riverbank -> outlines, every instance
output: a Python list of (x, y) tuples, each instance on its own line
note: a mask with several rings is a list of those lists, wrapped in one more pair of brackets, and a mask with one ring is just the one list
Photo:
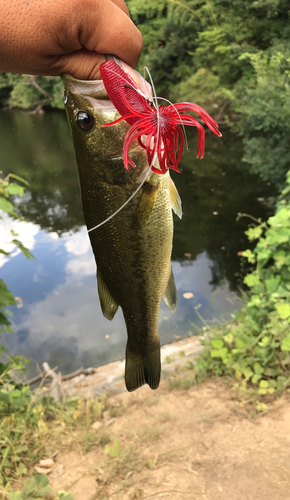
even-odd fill
[[(209, 500), (278, 500), (288, 497), (289, 484), (287, 464), (290, 457), (290, 415), (289, 394), (286, 390), (281, 398), (260, 396), (266, 404), (263, 411), (257, 412), (255, 398), (251, 402), (248, 393), (237, 390), (235, 380), (213, 379), (197, 385), (193, 366), (195, 357), (202, 348), (198, 338), (192, 337), (163, 347), (161, 352), (162, 362), (162, 379), (159, 389), (152, 392), (147, 385), (132, 393), (126, 392), (123, 377), (124, 365), (122, 361), (99, 367), (92, 375), (82, 375), (62, 383), (64, 398), (62, 403), (52, 403), (43, 393), (41, 389), (20, 395), (18, 390), (8, 388), (22, 406), (3, 419), (3, 435), (11, 449), (6, 458), (6, 466), (2, 470), (8, 481), (6, 488), (0, 488), (1, 498), (11, 500), (27, 498), (19, 495), (30, 488), (34, 496), (47, 500), (124, 500), (164, 498), (170, 500), (204, 499)], [(36, 480), (50, 483), (42, 490)], [(11, 493), (12, 488), (20, 493)]]
[[(102, 394), (111, 395), (121, 394), (126, 391), (124, 380), (125, 364), (125, 359), (96, 368), (93, 374), (87, 375), (82, 374), (62, 384), (64, 396), (75, 397), (80, 397), (91, 398)], [(198, 337), (191, 337), (161, 347), (161, 360), (162, 380), (165, 380), (170, 375), (193, 367), (195, 356), (203, 350)]]
[[(145, 386), (134, 393), (124, 393), (108, 399), (108, 408), (99, 424), (90, 427), (91, 445), (87, 453), (82, 452), (82, 445), (79, 434), (64, 435), (64, 448), (56, 455), (54, 472), (50, 477), (50, 482), (55, 492), (62, 490), (73, 492), (75, 500), (123, 500), (163, 498), (169, 500), (201, 499), (210, 500), (278, 500), (289, 497), (288, 465), (290, 456), (290, 415), (289, 398), (285, 396), (270, 405), (267, 414), (257, 420), (253, 419), (236, 397), (234, 392), (220, 380), (214, 380), (191, 388), (187, 391), (170, 390), (166, 381), (162, 382), (159, 391), (152, 391)], [(99, 447), (98, 442), (107, 438), (110, 443)]]

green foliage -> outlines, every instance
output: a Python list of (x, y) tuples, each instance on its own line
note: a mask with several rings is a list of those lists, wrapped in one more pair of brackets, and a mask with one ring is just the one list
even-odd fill
[(249, 60), (255, 71), (254, 75), (245, 91), (244, 96), (236, 100), (235, 110), (242, 116), (239, 124), (239, 128), (243, 136), (245, 149), (244, 159), (252, 165), (253, 171), (258, 173), (266, 180), (282, 184), (285, 180), (285, 175), (290, 165), (290, 145), (289, 141), (290, 123), (290, 40), (286, 43), (274, 45), (270, 50), (263, 52), (261, 51), (255, 54), (245, 53), (240, 59)]
[(62, 490), (60, 491), (59, 491), (57, 500), (74, 500), (74, 495), (72, 493), (68, 493)]
[(43, 77), (31, 75), (22, 75), (5, 73), (0, 71), (0, 102), (5, 106), (12, 107), (16, 107), (24, 109), (34, 109), (41, 110), (43, 106), (51, 106), (60, 109), (64, 109), (63, 96), (63, 83), (59, 77)]
[(119, 439), (116, 438), (111, 446), (108, 444), (105, 446), (104, 453), (109, 455), (111, 458), (115, 458), (119, 456), (121, 450), (120, 449), (120, 443)]
[(205, 109), (211, 114), (216, 114), (224, 103), (227, 96), (227, 90), (220, 87), (220, 78), (209, 69), (199, 68), (197, 72), (184, 81), (183, 81), (175, 86), (171, 93), (171, 97), (174, 102), (186, 101), (195, 102)]
[(245, 277), (244, 282), (250, 289), (249, 299), (240, 313), (236, 313), (235, 321), (224, 327), (212, 330), (212, 335), (203, 341), (204, 350), (197, 364), (197, 369), (202, 373), (217, 375), (235, 375), (243, 388), (246, 382), (250, 382), (256, 386), (260, 395), (272, 394), (276, 391), (280, 391), (289, 385), (290, 381), (290, 230), (290, 170), (287, 175), (287, 186), (283, 191), (278, 204), (276, 213), (265, 222), (250, 228), (246, 232), (250, 241), (258, 239), (258, 243), (253, 251), (248, 250), (242, 253), (255, 268)]
[[(57, 447), (62, 446), (64, 434), (70, 435), (71, 431), (78, 428), (80, 438), (86, 443), (88, 432), (92, 423), (102, 419), (102, 414), (105, 409), (106, 399), (102, 397), (87, 402), (83, 399), (71, 398), (64, 400), (62, 404), (56, 403), (49, 397), (43, 396), (41, 390), (31, 391), (28, 386), (16, 385), (13, 381), (8, 382), (0, 378), (0, 420), (1, 424), (0, 441), (0, 486), (5, 487), (10, 491), (14, 481), (18, 480), (30, 473), (32, 466), (41, 459), (50, 456)], [(11, 492), (11, 498), (25, 499), (46, 496), (41, 488), (46, 486), (36, 475), (24, 483), (23, 491)], [(59, 492), (59, 499), (73, 500), (69, 493)], [(91, 444), (102, 446), (106, 444), (96, 438), (96, 433), (94, 433), (94, 439)], [(61, 434), (59, 443), (58, 433)], [(112, 450), (116, 450), (113, 444)], [(56, 429), (60, 429), (57, 433)]]
[[(245, 149), (244, 160), (250, 163), (253, 170), (269, 181), (282, 185), (290, 163), (289, 122), (289, 101), (290, 13), (288, 0), (128, 0), (127, 4), (134, 21), (142, 32), (144, 45), (139, 67), (141, 74), (145, 64), (150, 69), (158, 95), (177, 101), (192, 101), (202, 106), (221, 123), (228, 123), (243, 136)], [(63, 85), (60, 78), (28, 75), (18, 75), (0, 72), (0, 103), (5, 106), (39, 110), (46, 106), (63, 109)]]
[[(41, 500), (48, 497), (46, 496), (52, 493), (52, 489), (49, 485), (49, 480), (47, 476), (39, 474), (35, 474), (32, 478), (27, 479), (24, 484), (22, 491), (14, 491), (9, 494), (9, 500), (28, 500), (32, 499)], [(66, 496), (62, 498), (67, 498)]]
[(43, 418), (45, 414), (49, 415), (50, 400), (44, 399), (36, 405), (38, 398), (32, 396), (28, 386), (22, 387), (17, 387), (13, 382), (3, 384), (4, 380), (2, 382), (0, 392), (0, 409), (1, 427), (0, 450), (0, 484), (4, 486), (8, 480), (14, 477), (21, 477), (26, 474), (31, 464), (36, 463), (42, 456), (38, 454), (45, 453), (45, 447), (41, 440), (41, 435), (37, 432), (41, 427), (41, 423), (44, 423)]
[[(12, 178), (24, 184), (29, 184), (25, 180), (18, 176), (13, 174), (10, 174), (4, 178), (0, 178), (0, 219), (3, 219), (5, 213), (12, 217), (20, 219), (11, 201), (11, 196), (24, 196), (24, 187), (18, 183), (12, 182)], [(17, 304), (16, 303), (14, 296), (8, 289), (6, 283), (0, 279), (0, 334), (4, 331), (11, 331), (11, 323), (8, 318), (9, 311), (4, 310), (9, 306)], [(18, 356), (10, 359), (7, 363), (0, 362), (0, 374), (2, 376), (12, 368), (18, 369), (23, 369), (22, 356)], [(22, 252), (28, 259), (34, 258), (30, 251), (17, 238), (18, 235), (15, 231), (11, 230), (11, 240)], [(0, 249), (0, 254), (9, 255), (7, 251)], [(0, 347), (0, 356), (5, 350), (1, 345)]]
[(209, 2), (205, 0), (159, 0), (155, 2), (139, 0), (129, 0), (128, 5), (132, 16), (144, 36), (144, 48), (139, 70), (146, 64), (151, 71), (158, 95), (163, 95), (175, 101), (192, 101), (202, 106), (220, 122), (227, 122), (243, 135), (245, 150), (244, 159), (252, 165), (252, 169), (267, 180), (282, 185), (290, 163), (289, 122), (289, 55), (290, 47), (289, 6), (286, 0), (265, 1), (237, 0), (213, 0)]

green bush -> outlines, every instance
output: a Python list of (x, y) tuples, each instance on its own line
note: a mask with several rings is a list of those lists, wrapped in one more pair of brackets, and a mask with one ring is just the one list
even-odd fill
[(258, 388), (258, 392), (263, 395), (284, 389), (290, 382), (290, 204), (289, 200), (290, 188), (290, 170), (287, 175), (287, 186), (283, 191), (279, 201), (275, 215), (267, 221), (249, 229), (246, 233), (250, 241), (258, 239), (258, 243), (253, 251), (247, 250), (243, 252), (244, 256), (255, 269), (244, 278), (245, 283), (250, 289), (249, 300), (229, 325), (212, 330), (211, 335), (203, 341), (204, 350), (196, 366), (202, 372), (214, 375), (227, 375), (234, 376), (244, 383), (250, 382)]
[(0, 103), (11, 108), (17, 107), (23, 109), (37, 109), (41, 110), (44, 106), (49, 106), (60, 109), (64, 109), (63, 96), (63, 84), (60, 77), (54, 77), (12, 74), (3, 72), (0, 71)]
[(239, 129), (243, 137), (245, 154), (243, 159), (252, 165), (252, 170), (266, 180), (282, 185), (285, 181), (285, 177), (290, 165), (290, 144), (289, 140), (290, 130), (290, 42), (272, 47), (269, 51), (252, 54), (246, 53), (239, 59), (248, 59), (256, 72), (247, 87), (243, 97), (235, 99), (235, 110), (240, 114)]

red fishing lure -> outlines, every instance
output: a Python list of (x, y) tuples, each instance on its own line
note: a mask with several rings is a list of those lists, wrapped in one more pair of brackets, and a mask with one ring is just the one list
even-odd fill
[[(129, 165), (136, 167), (129, 157), (129, 149), (132, 142), (137, 139), (141, 147), (146, 149), (149, 166), (153, 162), (154, 154), (157, 153), (160, 169), (151, 166), (153, 173), (165, 174), (169, 168), (179, 172), (178, 165), (181, 158), (184, 146), (184, 139), (183, 132), (180, 126), (188, 125), (197, 127), (198, 135), (197, 157), (203, 158), (204, 152), (204, 144), (205, 134), (203, 126), (195, 118), (183, 112), (192, 111), (198, 113), (210, 130), (217, 135), (221, 136), (216, 123), (210, 115), (202, 108), (194, 103), (184, 102), (167, 106), (161, 105), (156, 108), (151, 97), (142, 90), (131, 76), (122, 69), (112, 58), (101, 64), (100, 71), (106, 89), (111, 101), (122, 117), (110, 123), (102, 125), (103, 127), (110, 126), (125, 120), (131, 125), (125, 139), (123, 152), (125, 168), (129, 171)], [(146, 136), (146, 144), (143, 143), (142, 136)]]

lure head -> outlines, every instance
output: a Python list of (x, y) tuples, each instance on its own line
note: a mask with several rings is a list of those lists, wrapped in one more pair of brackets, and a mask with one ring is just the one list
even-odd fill
[(134, 157), (138, 168), (130, 173), (124, 168), (123, 155), (123, 148), (126, 135), (130, 127), (126, 122), (117, 123), (114, 127), (101, 127), (104, 125), (118, 119), (120, 115), (110, 100), (107, 93), (102, 80), (90, 81), (78, 80), (68, 75), (64, 75), (65, 96), (64, 101), (73, 139), (79, 171), (83, 170), (85, 174), (90, 177), (96, 176), (106, 182), (116, 184), (132, 183), (138, 178), (147, 165), (146, 155), (137, 143), (133, 144), (130, 154)]

